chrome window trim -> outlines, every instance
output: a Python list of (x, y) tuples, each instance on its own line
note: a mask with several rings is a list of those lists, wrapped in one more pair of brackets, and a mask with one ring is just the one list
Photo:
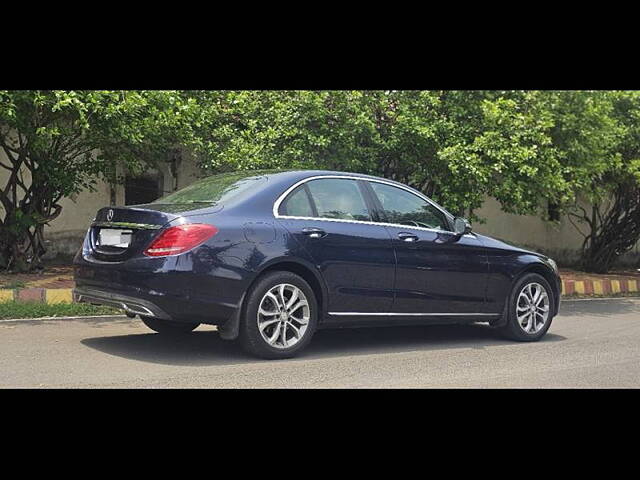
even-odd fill
[[(384, 184), (404, 190), (420, 198), (428, 203), (444, 214), (447, 219), (453, 216), (427, 197), (403, 185), (377, 179), (372, 179), (354, 176), (336, 175), (320, 175), (303, 179), (297, 182), (282, 193), (275, 202), (273, 208), (273, 214), (275, 218), (280, 219), (327, 221), (373, 225), (382, 226), (399, 227), (405, 229), (411, 229), (441, 233), (456, 233), (449, 230), (443, 230), (399, 224), (380, 222), (353, 220), (325, 218), (326, 217), (309, 217), (282, 215), (278, 213), (280, 205), (289, 194), (299, 186), (312, 180), (323, 179), (345, 179), (379, 183)], [(464, 236), (474, 236), (469, 233)]]
[(390, 313), (368, 312), (328, 312), (329, 315), (336, 316), (498, 316), (502, 313), (406, 313), (396, 312)]

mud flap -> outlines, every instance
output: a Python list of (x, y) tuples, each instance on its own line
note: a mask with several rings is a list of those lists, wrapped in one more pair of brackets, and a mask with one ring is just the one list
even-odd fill
[(222, 325), (219, 325), (218, 328), (219, 334), (221, 339), (230, 341), (238, 339), (239, 334), (239, 327), (245, 295), (244, 293), (241, 298), (235, 313)]
[(497, 319), (491, 322), (490, 321), (490, 326), (495, 328), (502, 327), (506, 325), (508, 320), (508, 309), (510, 297), (505, 300), (505, 306), (504, 304), (502, 315)]

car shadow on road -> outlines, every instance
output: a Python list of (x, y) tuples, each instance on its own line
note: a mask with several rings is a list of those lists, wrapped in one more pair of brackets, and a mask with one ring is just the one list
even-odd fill
[[(287, 362), (345, 356), (467, 348), (482, 349), (488, 346), (512, 345), (517, 343), (502, 338), (492, 329), (485, 325), (450, 325), (446, 326), (423, 326), (318, 330), (308, 347), (295, 358), (282, 361)], [(223, 341), (216, 330), (201, 331), (197, 330), (190, 334), (172, 338), (167, 338), (158, 334), (150, 333), (88, 338), (80, 342), (86, 346), (108, 354), (134, 360), (161, 364), (183, 366), (198, 366), (229, 365), (260, 362), (261, 361), (244, 353), (236, 342)], [(540, 342), (564, 341), (565, 337), (549, 332)]]

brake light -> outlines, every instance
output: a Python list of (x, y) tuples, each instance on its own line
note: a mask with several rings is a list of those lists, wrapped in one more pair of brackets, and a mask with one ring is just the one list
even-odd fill
[(154, 257), (181, 254), (193, 248), (207, 240), (216, 234), (218, 230), (215, 226), (203, 224), (186, 224), (169, 228), (159, 235), (144, 252), (145, 255)]

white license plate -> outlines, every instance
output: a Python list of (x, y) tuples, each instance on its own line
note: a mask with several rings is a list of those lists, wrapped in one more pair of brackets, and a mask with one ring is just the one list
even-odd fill
[(131, 242), (132, 230), (106, 229), (101, 229), (99, 232), (99, 244), (102, 246), (110, 246), (123, 248), (127, 248)]

